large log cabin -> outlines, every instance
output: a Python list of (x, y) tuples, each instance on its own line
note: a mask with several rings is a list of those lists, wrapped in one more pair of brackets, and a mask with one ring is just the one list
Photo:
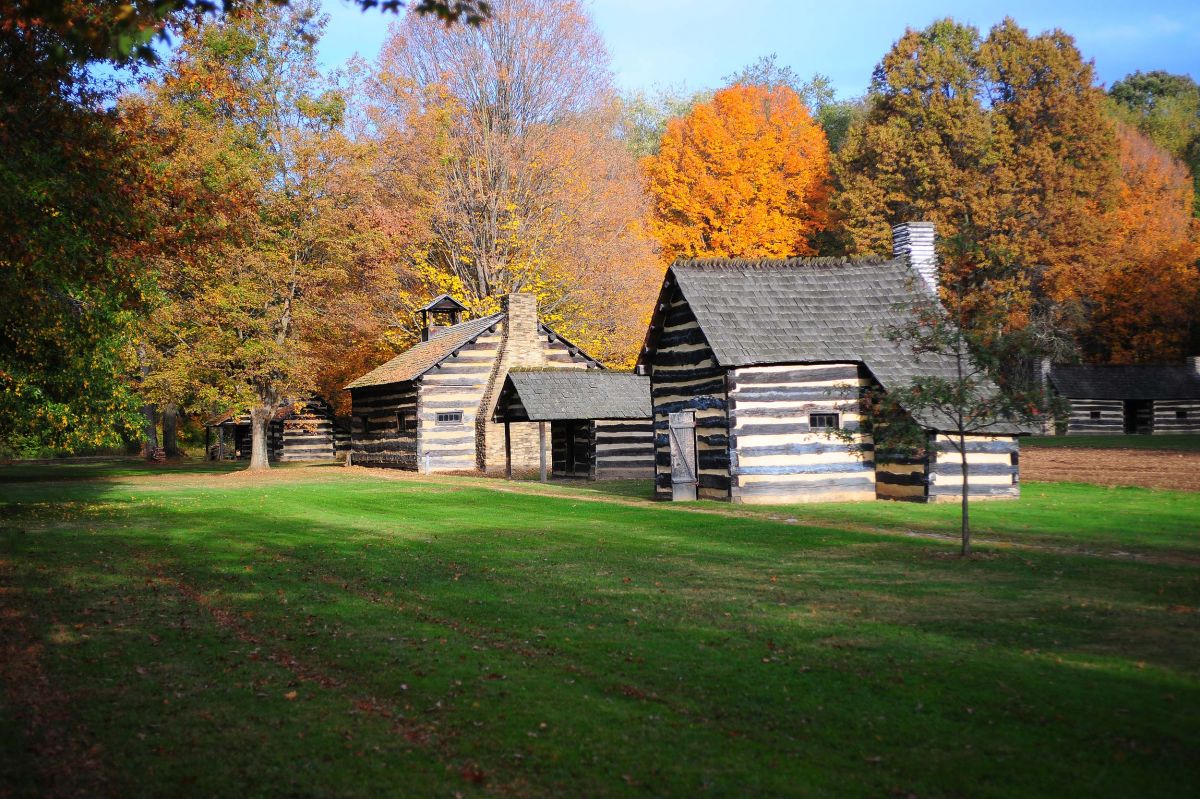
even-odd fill
[(543, 369), (539, 370), (514, 370), (509, 373), (495, 410), (495, 420), (509, 427), (515, 422), (537, 422), (542, 457), (540, 468), (543, 477), (593, 479), (648, 479), (654, 477), (654, 440), (649, 378), (634, 374), (596, 370)]
[(528, 472), (540, 468), (538, 423), (520, 422), (506, 426), (493, 418), (499, 393), (511, 368), (601, 369), (601, 364), (538, 320), (536, 298), (530, 293), (513, 293), (503, 299), (500, 313), (460, 322), (465, 307), (445, 294), (419, 310), (424, 324), (421, 342), (347, 385), (352, 397), (351, 462), (357, 465), (399, 468), (427, 473), (463, 471), (501, 473), (510, 468)]
[(1192, 357), (1183, 365), (1047, 365), (1045, 377), (1050, 390), (1067, 401), (1069, 408), (1063, 432), (1068, 435), (1175, 434), (1200, 432), (1200, 358)]
[[(888, 338), (887, 331), (905, 322), (903, 306), (936, 289), (937, 271), (932, 224), (912, 223), (894, 229), (894, 257), (857, 259), (797, 258), (782, 260), (705, 259), (675, 262), (665, 277), (638, 368), (650, 377), (656, 439), (656, 498), (702, 498), (748, 503), (900, 499), (922, 502), (961, 498), (961, 457), (951, 444), (946, 427), (931, 419), (916, 419), (928, 436), (923, 456), (902, 458), (875, 453), (871, 435), (859, 413), (859, 399), (867, 387), (903, 386), (919, 375), (954, 376), (954, 361), (914, 353)], [(967, 437), (971, 497), (1018, 497), (1018, 435), (1026, 430), (999, 422), (987, 434)]]

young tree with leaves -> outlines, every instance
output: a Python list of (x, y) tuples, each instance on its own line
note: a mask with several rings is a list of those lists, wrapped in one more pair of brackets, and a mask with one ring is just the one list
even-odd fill
[(664, 259), (713, 256), (736, 257), (782, 257), (815, 254), (814, 238), (828, 227), (829, 153), (824, 133), (812, 119), (796, 92), (783, 85), (771, 89), (752, 85), (736, 85), (716, 93), (711, 102), (699, 104), (686, 117), (670, 121), (658, 154), (643, 160), (654, 205), (650, 224)]

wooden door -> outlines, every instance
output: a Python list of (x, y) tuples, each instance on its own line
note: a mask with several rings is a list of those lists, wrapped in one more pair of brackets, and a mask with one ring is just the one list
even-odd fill
[(669, 414), (669, 430), (672, 484), (672, 499), (676, 501), (697, 499), (696, 443), (695, 434), (695, 411), (681, 411)]

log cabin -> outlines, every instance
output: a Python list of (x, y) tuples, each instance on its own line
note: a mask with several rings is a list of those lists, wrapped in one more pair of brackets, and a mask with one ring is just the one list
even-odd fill
[[(915, 353), (887, 337), (887, 331), (904, 323), (904, 307), (936, 295), (937, 267), (932, 223), (910, 223), (894, 228), (894, 256), (856, 259), (796, 258), (781, 260), (705, 259), (676, 262), (665, 276), (638, 368), (650, 377), (656, 446), (656, 497), (662, 499), (711, 499), (745, 503), (775, 503), (892, 499), (927, 502), (961, 498), (961, 457), (948, 438), (948, 426), (932, 418), (915, 419), (928, 437), (922, 455), (904, 458), (875, 452), (871, 434), (858, 408), (865, 389), (904, 385), (920, 375), (954, 376), (953, 360)], [(1018, 497), (1019, 434), (1032, 432), (1001, 420), (985, 434), (967, 437), (971, 497)]]
[(422, 341), (347, 385), (352, 401), (350, 461), (356, 465), (397, 468), (424, 472), (479, 472), (501, 474), (510, 468), (526, 472), (540, 468), (539, 427), (536, 422), (510, 422), (505, 438), (505, 425), (493, 419), (498, 396), (510, 371), (517, 368), (602, 369), (600, 363), (538, 320), (536, 297), (527, 293), (513, 293), (503, 298), (501, 312), (462, 322), (463, 305), (444, 295), (420, 309), (423, 324)]
[(509, 372), (496, 407), (495, 420), (509, 428), (513, 423), (532, 422), (538, 423), (540, 458), (539, 467), (542, 477), (604, 479), (651, 479), (654, 475), (654, 440), (649, 379), (640, 375), (602, 370), (522, 369)]
[[(338, 454), (336, 443), (335, 419), (331, 406), (321, 397), (286, 403), (276, 413), (267, 428), (268, 462), (321, 461), (334, 459)], [(251, 446), (251, 424), (249, 415), (229, 412), (206, 421), (206, 457), (211, 460), (235, 459), (249, 459)]]
[(1190, 357), (1184, 365), (1047, 365), (1045, 377), (1051, 390), (1070, 405), (1063, 433), (1069, 435), (1171, 434), (1200, 433), (1200, 358)]

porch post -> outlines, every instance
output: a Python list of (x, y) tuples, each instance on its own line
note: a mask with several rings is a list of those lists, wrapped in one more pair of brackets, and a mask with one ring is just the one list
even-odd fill
[(539, 424), (539, 444), (540, 466), (540, 478), (541, 482), (547, 482), (546, 433), (546, 422), (542, 420)]
[(506, 417), (504, 424), (504, 439), (505, 451), (506, 479), (512, 480), (512, 464), (511, 449), (510, 424)]

